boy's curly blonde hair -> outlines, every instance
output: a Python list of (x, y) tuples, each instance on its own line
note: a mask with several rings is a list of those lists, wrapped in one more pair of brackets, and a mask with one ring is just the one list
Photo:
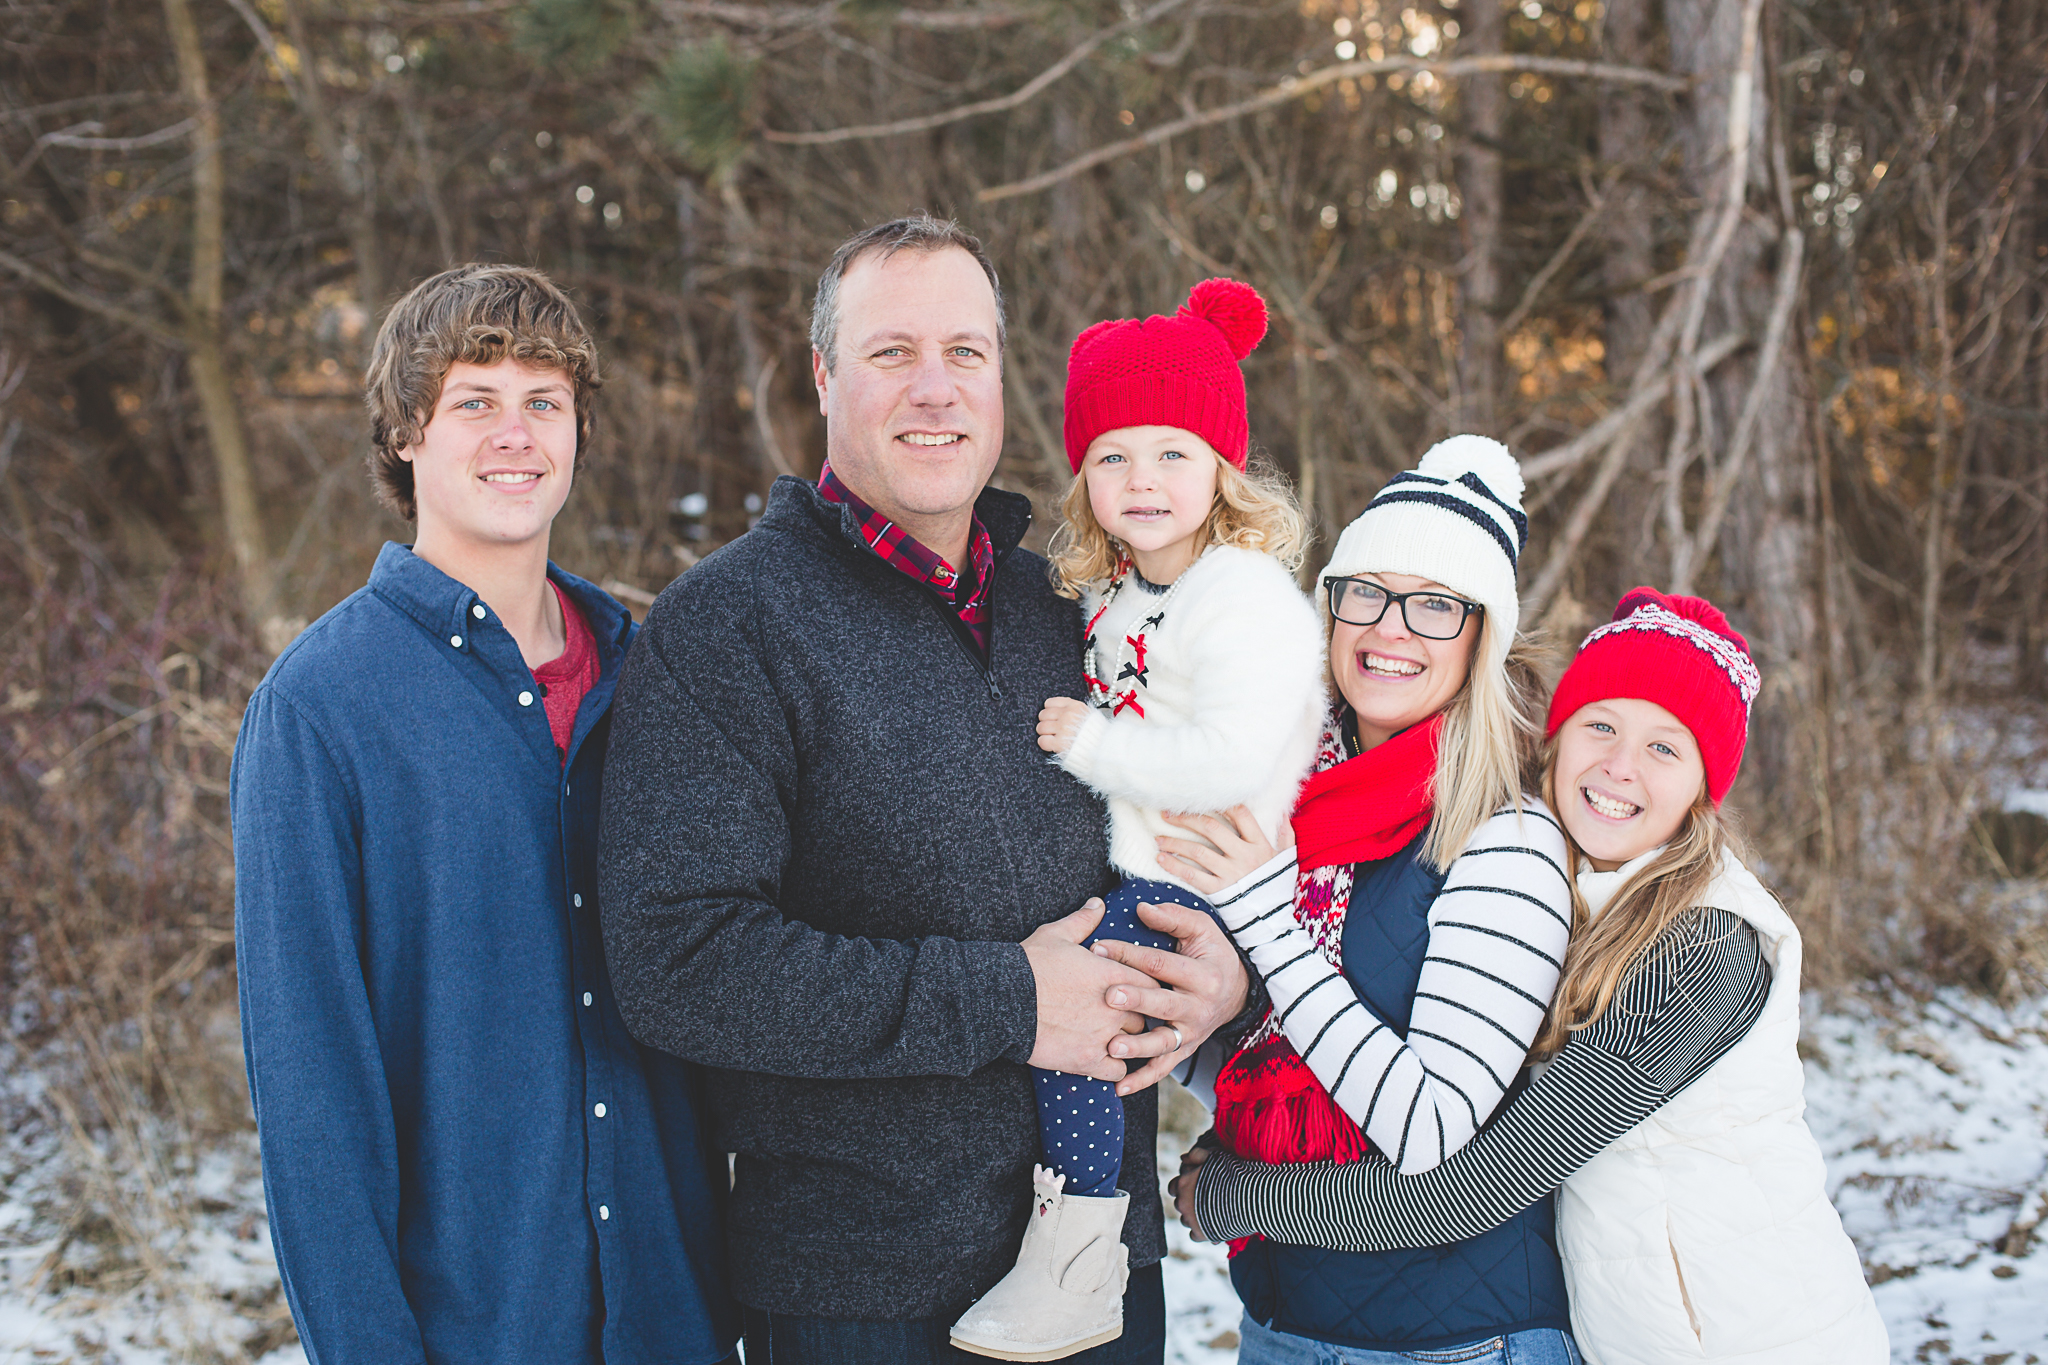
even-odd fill
[[(1312, 535), (1289, 480), (1261, 451), (1253, 451), (1243, 472), (1221, 459), (1217, 460), (1217, 491), (1203, 531), (1201, 550), (1222, 544), (1259, 551), (1277, 558), (1290, 572), (1298, 570), (1309, 547)], [(1058, 595), (1077, 599), (1087, 587), (1106, 584), (1114, 577), (1125, 557), (1125, 549), (1102, 528), (1093, 513), (1084, 475), (1077, 473), (1062, 502), (1063, 524), (1053, 534), (1049, 555), (1053, 584)]]

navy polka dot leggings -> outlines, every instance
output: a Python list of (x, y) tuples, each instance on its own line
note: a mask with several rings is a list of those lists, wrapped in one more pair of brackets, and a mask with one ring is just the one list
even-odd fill
[[(1033, 1068), (1044, 1164), (1066, 1177), (1064, 1194), (1088, 1197), (1113, 1197), (1116, 1193), (1125, 1141), (1124, 1105), (1113, 1084), (1083, 1075)], [(1128, 878), (1106, 898), (1103, 919), (1086, 944), (1108, 938), (1173, 952), (1175, 940), (1145, 925), (1136, 915), (1137, 904), (1176, 904), (1214, 913), (1204, 900), (1182, 887), (1155, 880)]]

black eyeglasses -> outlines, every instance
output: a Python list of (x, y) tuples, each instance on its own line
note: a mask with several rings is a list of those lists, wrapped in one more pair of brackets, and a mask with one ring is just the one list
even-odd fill
[(1334, 620), (1363, 627), (1378, 624), (1390, 606), (1398, 603), (1406, 628), (1417, 636), (1439, 640), (1457, 639), (1470, 616), (1484, 611), (1483, 605), (1435, 591), (1395, 593), (1374, 582), (1360, 578), (1326, 577), (1323, 581)]

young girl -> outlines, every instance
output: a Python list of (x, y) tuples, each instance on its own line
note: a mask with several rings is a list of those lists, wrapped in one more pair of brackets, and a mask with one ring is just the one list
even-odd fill
[[(1165, 811), (1213, 812), (1243, 805), (1270, 838), (1278, 835), (1314, 753), (1323, 704), (1320, 626), (1291, 575), (1305, 548), (1305, 523), (1284, 481), (1268, 470), (1249, 466), (1245, 386), (1238, 364), (1265, 334), (1266, 309), (1257, 292), (1242, 283), (1213, 278), (1197, 285), (1175, 315), (1095, 323), (1076, 339), (1070, 357), (1065, 409), (1065, 443), (1075, 474), (1052, 564), (1060, 592), (1082, 598), (1087, 699), (1049, 698), (1038, 722), (1039, 744), (1108, 803), (1110, 860), (1126, 880), (1109, 898), (1097, 935), (1172, 950), (1174, 940), (1145, 926), (1134, 913), (1139, 902), (1208, 906), (1158, 859), (1157, 836), (1185, 833), (1164, 822)], [(1112, 1084), (1062, 1072), (1035, 1072), (1045, 1164), (1033, 1171), (1037, 1204), (1015, 1269), (954, 1324), (952, 1342), (965, 1350), (1008, 1360), (1054, 1360), (1121, 1335), (1126, 1252), (1119, 1240), (1129, 1200), (1117, 1186), (1124, 1135), (1122, 1104)]]
[(1886, 1336), (1853, 1249), (1827, 1196), (1822, 1155), (1806, 1127), (1797, 1053), (1800, 935), (1784, 911), (1742, 863), (1719, 805), (1737, 775), (1759, 678), (1743, 639), (1709, 603), (1638, 588), (1623, 598), (1611, 623), (1592, 633), (1558, 686), (1549, 712), (1545, 789), (1570, 838), (1576, 933), (1538, 1052), (1551, 1057), (1539, 1078), (1463, 1151), (1429, 1173), (1405, 1179), (1382, 1163), (1281, 1167), (1241, 1161), (1223, 1152), (1190, 1152), (1175, 1190), (1183, 1219), (1207, 1237), (1282, 1234), (1343, 1248), (1423, 1247), (1473, 1235), (1558, 1188), (1557, 1227), (1578, 1346), (1593, 1365), (1736, 1361), (1749, 1365), (1875, 1365), (1889, 1358)]

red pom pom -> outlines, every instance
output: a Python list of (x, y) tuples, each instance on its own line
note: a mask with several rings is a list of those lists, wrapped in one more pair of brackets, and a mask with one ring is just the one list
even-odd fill
[(1241, 361), (1257, 346), (1267, 331), (1268, 311), (1263, 298), (1248, 284), (1224, 278), (1212, 278), (1197, 283), (1176, 315), (1206, 319), (1221, 331), (1235, 358)]

